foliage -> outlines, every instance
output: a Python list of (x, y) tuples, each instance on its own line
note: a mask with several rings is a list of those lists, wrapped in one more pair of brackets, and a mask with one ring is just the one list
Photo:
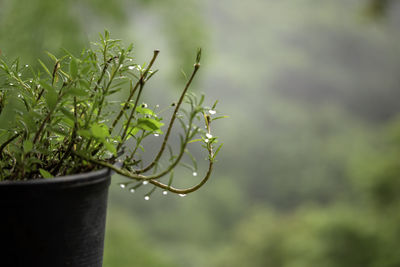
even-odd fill
[[(201, 50), (198, 52), (193, 71), (178, 101), (172, 105), (173, 111), (165, 135), (163, 130), (164, 122), (160, 111), (140, 102), (145, 85), (156, 72), (152, 67), (159, 53), (157, 49), (148, 65), (139, 65), (133, 62), (132, 45), (125, 49), (119, 40), (111, 39), (107, 30), (99, 42), (93, 44), (93, 49), (85, 49), (78, 58), (66, 51), (66, 55), (60, 58), (48, 53), (54, 63), (51, 69), (39, 60), (43, 70), (38, 72), (26, 65), (21, 65), (18, 59), (7, 65), (6, 60), (1, 60), (1, 78), (3, 84), (0, 91), (0, 153), (1, 163), (0, 180), (16, 180), (44, 178), (81, 172), (106, 167), (132, 180), (121, 185), (122, 187), (135, 183), (131, 189), (135, 189), (144, 183), (152, 183), (154, 187), (150, 194), (158, 187), (176, 193), (184, 194), (192, 192), (201, 187), (209, 178), (215, 159), (220, 147), (214, 150), (213, 146), (217, 141), (217, 137), (211, 135), (211, 122), (219, 117), (212, 118), (216, 103), (211, 107), (203, 107), (204, 97), (199, 98), (187, 92), (200, 66)], [(195, 186), (184, 189), (177, 189), (172, 186), (173, 171), (187, 153), (194, 166), (187, 165), (197, 173), (197, 163), (187, 149), (188, 143), (199, 141), (208, 153), (209, 168), (205, 176)], [(142, 159), (144, 154), (143, 141), (150, 136), (164, 134), (164, 138), (160, 149), (152, 161), (145, 166)], [(180, 143), (178, 152), (174, 152), (168, 143), (175, 120), (181, 123)], [(119, 102), (117, 95), (124, 91), (128, 96)], [(158, 180), (166, 175), (170, 175), (169, 181), (165, 183)], [(165, 160), (163, 156), (168, 147), (169, 156)], [(152, 175), (145, 175), (152, 170)], [(198, 124), (202, 123), (206, 129)]]

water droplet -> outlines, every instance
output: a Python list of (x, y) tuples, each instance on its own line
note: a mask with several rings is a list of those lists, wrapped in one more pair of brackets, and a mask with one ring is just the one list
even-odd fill
[(121, 183), (121, 184), (118, 185), (122, 188), (125, 188), (126, 186), (126, 185)]
[(154, 136), (157, 137), (160, 135), (157, 133), (155, 133)]
[(185, 194), (179, 194), (180, 197), (185, 197), (187, 195)]
[(209, 110), (209, 113), (212, 115), (216, 114), (216, 111), (214, 110)]
[(11, 86), (15, 85), (13, 83), (9, 83), (10, 87)]
[(193, 172), (192, 174), (193, 176), (197, 176), (198, 175), (197, 172)]
[(134, 59), (129, 59), (130, 62), (134, 61), (132, 60)]
[(210, 141), (207, 139), (204, 140), (206, 144), (207, 143)]
[(28, 68), (29, 66), (30, 65), (26, 64), (25, 67)]
[(23, 75), (20, 73), (18, 73), (18, 77), (21, 77)]
[(18, 94), (17, 97), (20, 98), (23, 96), (20, 94)]
[(144, 198), (145, 200), (149, 200), (150, 198), (147, 194)]
[(209, 140), (210, 139), (213, 137), (211, 134), (207, 133), (206, 132), (206, 136)]
[(149, 106), (145, 103), (142, 103), (141, 107), (143, 108), (147, 108)]
[(131, 70), (135, 69), (135, 66), (129, 66), (128, 69)]
[(34, 80), (29, 80), (29, 83), (32, 83), (33, 81)]
[(166, 191), (165, 189), (162, 193), (163, 195), (167, 195), (168, 193), (167, 189)]
[(159, 108), (159, 104), (158, 104), (154, 107)]
[(136, 192), (135, 191), (134, 187), (133, 189), (132, 187), (129, 191), (132, 193)]
[(147, 185), (149, 182), (146, 180), (142, 182), (143, 185)]

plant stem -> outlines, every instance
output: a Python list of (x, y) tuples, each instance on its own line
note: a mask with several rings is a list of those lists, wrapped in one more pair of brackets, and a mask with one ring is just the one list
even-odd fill
[(172, 127), (176, 118), (177, 113), (183, 101), (184, 97), (194, 78), (200, 66), (199, 62), (194, 65), (194, 69), (189, 80), (188, 81), (184, 89), (176, 106), (169, 124), (167, 131), (160, 149), (157, 155), (153, 161), (146, 167), (142, 169), (137, 171), (138, 173), (142, 173), (147, 171), (150, 170), (161, 157), (164, 151), (170, 135)]

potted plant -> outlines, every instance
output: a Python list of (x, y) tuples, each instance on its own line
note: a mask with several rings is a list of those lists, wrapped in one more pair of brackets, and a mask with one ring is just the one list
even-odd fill
[[(65, 56), (58, 58), (48, 52), (53, 64), (50, 68), (39, 60), (42, 69), (38, 72), (26, 65), (21, 65), (17, 59), (9, 65), (1, 58), (0, 65), (0, 186), (0, 244), (1, 266), (102, 266), (102, 261), (107, 195), (111, 172), (125, 176), (128, 180), (120, 185), (132, 192), (147, 183), (153, 187), (145, 195), (146, 201), (159, 187), (164, 195), (169, 192), (184, 195), (195, 191), (205, 184), (210, 177), (216, 155), (221, 147), (214, 149), (217, 139), (211, 132), (211, 122), (221, 117), (214, 116), (216, 103), (210, 107), (203, 106), (204, 96), (199, 98), (187, 92), (200, 66), (201, 50), (199, 50), (193, 70), (177, 102), (171, 105), (171, 115), (165, 124), (157, 105), (153, 108), (142, 102), (141, 98), (147, 82), (157, 71), (151, 69), (160, 51), (155, 51), (148, 65), (137, 65), (132, 58), (132, 45), (124, 49), (120, 41), (111, 38), (106, 30), (93, 48), (84, 50), (78, 58), (65, 50)], [(194, 185), (186, 188), (174, 187), (173, 170), (180, 164), (192, 169), (193, 176), (197, 176), (197, 163), (188, 150), (188, 143), (200, 142), (208, 154), (208, 169), (203, 178), (197, 177)], [(144, 163), (143, 140), (154, 135), (162, 137), (160, 148), (149, 162)], [(176, 121), (181, 128), (179, 146), (174, 150), (169, 144)], [(186, 153), (193, 165), (182, 162)]]

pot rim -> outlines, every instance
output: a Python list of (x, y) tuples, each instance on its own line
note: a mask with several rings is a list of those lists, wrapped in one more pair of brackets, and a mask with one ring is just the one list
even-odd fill
[(104, 168), (99, 170), (94, 171), (75, 174), (72, 175), (60, 176), (48, 179), (40, 179), (26, 180), (10, 181), (8, 180), (4, 181), (0, 181), (0, 189), (7, 187), (7, 188), (14, 187), (20, 188), (27, 187), (50, 187), (54, 188), (61, 187), (70, 187), (83, 186), (93, 184), (101, 183), (107, 180), (111, 177), (111, 170), (107, 168)]

